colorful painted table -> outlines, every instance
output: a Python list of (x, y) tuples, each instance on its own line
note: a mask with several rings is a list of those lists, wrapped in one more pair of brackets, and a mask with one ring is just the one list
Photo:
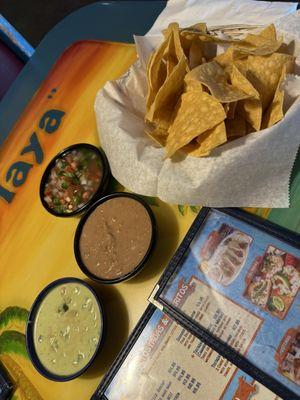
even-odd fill
[[(47, 213), (41, 205), (38, 192), (41, 176), (49, 160), (61, 149), (75, 142), (86, 142), (99, 145), (93, 108), (94, 99), (97, 91), (108, 80), (115, 79), (127, 70), (136, 58), (135, 47), (131, 44), (101, 41), (102, 32), (90, 28), (95, 22), (95, 13), (102, 12), (102, 22), (108, 7), (114, 8), (115, 18), (130, 12), (132, 6), (125, 1), (123, 6), (96, 4), (85, 8), (68, 18), (49, 35), (24, 70), (0, 107), (2, 144), (0, 154), (1, 167), (0, 173), (0, 312), (0, 358), (18, 386), (14, 399), (34, 400), (39, 399), (55, 400), (60, 398), (69, 399), (89, 399), (102, 377), (124, 343), (147, 304), (147, 298), (164, 268), (200, 209), (183, 205), (169, 205), (154, 198), (146, 198), (152, 207), (158, 222), (158, 243), (152, 258), (142, 273), (130, 281), (113, 286), (95, 286), (105, 305), (108, 323), (107, 339), (103, 350), (90, 370), (81, 377), (73, 381), (64, 383), (51, 383), (37, 373), (31, 365), (26, 352), (24, 336), (27, 312), (38, 292), (52, 280), (65, 276), (76, 276), (84, 278), (76, 263), (73, 253), (73, 237), (79, 218), (57, 218)], [(300, 177), (295, 173), (293, 188), (294, 207), (289, 210), (252, 209), (251, 211), (300, 233)], [(138, 6), (145, 31), (163, 7), (164, 2), (157, 2), (156, 9), (151, 1), (152, 8), (148, 10), (148, 15)], [(132, 32), (144, 33), (143, 29), (136, 30), (134, 24), (124, 27), (127, 34), (121, 33), (119, 38), (112, 34), (112, 39), (127, 41)], [(80, 18), (83, 26), (90, 20), (90, 26), (74, 36), (74, 25)], [(116, 181), (112, 181), (110, 191), (124, 190)], [(60, 41), (54, 53), (48, 54), (59, 34)]]

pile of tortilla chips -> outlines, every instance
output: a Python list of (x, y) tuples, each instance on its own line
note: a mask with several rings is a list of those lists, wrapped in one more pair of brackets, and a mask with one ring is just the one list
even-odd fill
[[(164, 32), (164, 41), (150, 57), (147, 68), (148, 93), (147, 100), (146, 122), (148, 123), (147, 134), (158, 143), (166, 148), (167, 157), (171, 157), (179, 149), (192, 156), (199, 157), (210, 155), (211, 150), (228, 141), (271, 126), (283, 118), (283, 102), (284, 94), (281, 84), (286, 74), (294, 71), (294, 57), (284, 52), (286, 48), (282, 43), (282, 39), (277, 37), (274, 25), (270, 25), (257, 34), (248, 34), (243, 39), (221, 38), (208, 33), (205, 23), (200, 23), (188, 28), (180, 29), (177, 23), (172, 23)], [(216, 56), (217, 49), (220, 45), (227, 50)]]

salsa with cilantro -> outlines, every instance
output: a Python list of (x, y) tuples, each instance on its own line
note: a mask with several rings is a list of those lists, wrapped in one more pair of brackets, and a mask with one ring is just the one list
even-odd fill
[(101, 159), (96, 152), (91, 149), (83, 148), (73, 150), (67, 154), (56, 160), (55, 165), (52, 169), (45, 187), (44, 194), (44, 199), (48, 206), (56, 212), (61, 214), (74, 212), (84, 206), (91, 198), (99, 188), (103, 175), (103, 171)]

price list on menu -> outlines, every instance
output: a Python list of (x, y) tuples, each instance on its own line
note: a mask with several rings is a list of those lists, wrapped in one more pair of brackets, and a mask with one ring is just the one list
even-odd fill
[(141, 397), (145, 400), (178, 400), (206, 398), (211, 400), (228, 399), (248, 400), (250, 394), (255, 394), (254, 400), (279, 400), (276, 395), (254, 380), (230, 362), (179, 325), (164, 313), (157, 309), (152, 314), (149, 320), (120, 367), (105, 391), (105, 395), (108, 400), (134, 400)]

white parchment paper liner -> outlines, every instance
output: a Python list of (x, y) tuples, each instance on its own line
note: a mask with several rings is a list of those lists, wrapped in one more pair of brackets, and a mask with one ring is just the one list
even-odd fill
[[(172, 21), (172, 12), (182, 27), (204, 20), (211, 23), (220, 21), (217, 10), (222, 14), (222, 22), (251, 23), (251, 8), (258, 24), (271, 23), (270, 15), (260, 15), (259, 7), (266, 7), (265, 2), (221, 0), (222, 6), (213, 11), (203, 19), (202, 14), (203, 6), (207, 7), (207, 2), (199, 0), (195, 1), (176, 0), (171, 2), (163, 12), (164, 18), (159, 17), (153, 27), (155, 35), (136, 38), (139, 59), (124, 76), (114, 82), (109, 82), (98, 92), (95, 103), (95, 111), (101, 144), (107, 155), (114, 177), (127, 188), (137, 193), (150, 196), (157, 196), (167, 202), (177, 204), (189, 204), (219, 207), (289, 207), (289, 180), (300, 142), (300, 102), (294, 98), (300, 94), (300, 79), (291, 75), (283, 85), (287, 93), (286, 108), (292, 103), (283, 120), (274, 126), (259, 133), (254, 133), (219, 147), (211, 153), (210, 157), (200, 158), (176, 156), (173, 160), (163, 160), (164, 149), (158, 148), (144, 133), (144, 123), (146, 88), (145, 64), (149, 53), (161, 38), (156, 33)], [(277, 28), (300, 40), (300, 15), (295, 13), (291, 16), (283, 17), (295, 8), (295, 4), (285, 3), (272, 3), (272, 19), (277, 21)], [(296, 19), (299, 23), (290, 23)], [(235, 5), (232, 10), (229, 5)], [(239, 16), (234, 15), (234, 10)]]

